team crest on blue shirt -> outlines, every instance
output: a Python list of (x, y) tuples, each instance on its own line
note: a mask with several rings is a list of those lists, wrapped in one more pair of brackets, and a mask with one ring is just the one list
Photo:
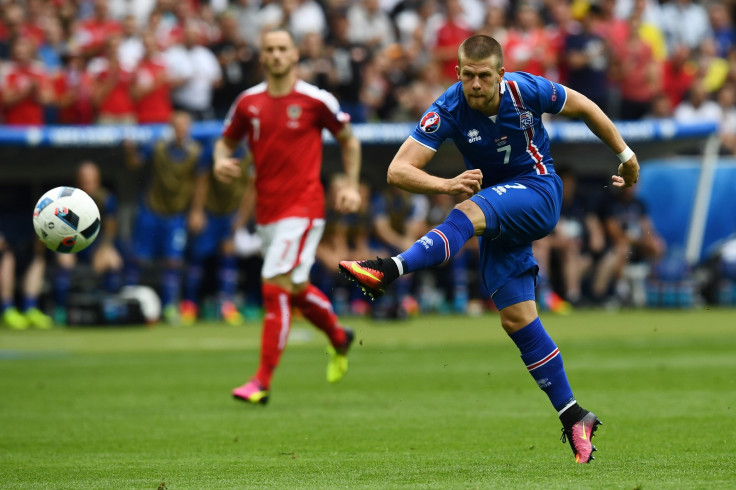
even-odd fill
[(427, 112), (422, 118), (420, 122), (420, 127), (423, 132), (427, 133), (431, 133), (435, 132), (439, 129), (441, 121), (439, 114), (435, 112)]
[(531, 128), (533, 125), (533, 117), (532, 113), (528, 111), (525, 111), (520, 113), (520, 127), (523, 129)]

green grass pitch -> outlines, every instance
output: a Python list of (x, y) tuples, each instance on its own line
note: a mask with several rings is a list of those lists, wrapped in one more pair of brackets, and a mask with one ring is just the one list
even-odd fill
[(736, 310), (713, 309), (694, 311), (575, 312), (567, 317), (544, 315), (543, 322), (561, 349), (573, 389), (581, 405), (596, 412), (604, 423), (594, 440), (599, 450), (591, 465), (575, 465), (569, 446), (560, 442), (559, 422), (547, 399), (524, 369), (516, 348), (501, 329), (495, 313), (476, 318), (423, 315), (401, 323), (377, 323), (362, 319), (351, 321), (357, 333), (347, 378), (332, 386), (325, 381), (325, 339), (303, 321), (295, 321), (288, 346), (274, 380), (269, 406), (247, 406), (230, 398), (230, 389), (245, 382), (257, 364), (260, 323), (237, 328), (207, 323), (188, 328), (57, 329), (50, 331), (0, 332), (0, 489), (410, 488), (698, 488), (709, 489), (736, 488)]

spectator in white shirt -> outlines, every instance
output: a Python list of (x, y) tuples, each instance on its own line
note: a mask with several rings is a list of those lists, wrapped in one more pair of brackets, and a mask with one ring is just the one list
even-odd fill
[(262, 6), (258, 12), (258, 20), (259, 30), (280, 26), (288, 29), (292, 34), (298, 47), (307, 33), (315, 33), (324, 34), (327, 24), (325, 13), (319, 3), (313, 0), (282, 0), (270, 2)]
[(361, 44), (371, 49), (382, 48), (394, 43), (396, 38), (392, 22), (388, 15), (380, 9), (379, 0), (361, 0), (352, 5), (348, 10), (347, 15), (349, 26), (349, 39), (352, 43)]
[(673, 116), (675, 120), (683, 122), (695, 122), (712, 121), (720, 124), (723, 114), (723, 110), (719, 104), (711, 99), (703, 81), (698, 79), (693, 85), (689, 93), (688, 97), (684, 100), (675, 108)]
[(669, 53), (678, 45), (683, 44), (693, 49), (697, 49), (699, 45), (706, 37), (711, 36), (712, 32), (707, 11), (702, 5), (691, 0), (674, 0), (661, 6), (661, 17), (659, 23), (665, 35)]
[(118, 48), (118, 54), (120, 61), (122, 67), (129, 71), (133, 71), (144, 54), (144, 48), (136, 19), (134, 15), (130, 14), (123, 19), (123, 37)]
[(200, 44), (201, 33), (196, 23), (190, 21), (185, 24), (184, 35), (184, 43), (170, 48), (167, 53), (168, 64), (188, 64), (191, 69), (191, 75), (177, 88), (172, 92), (172, 101), (176, 109), (188, 112), (194, 120), (203, 120), (214, 119), (214, 111), (212, 105), (213, 90), (222, 82), (222, 74), (219, 62), (211, 50)]

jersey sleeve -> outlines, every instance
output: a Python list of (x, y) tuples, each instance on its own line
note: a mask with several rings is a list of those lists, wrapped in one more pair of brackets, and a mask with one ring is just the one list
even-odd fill
[(540, 113), (547, 113), (558, 114), (564, 107), (567, 98), (567, 94), (564, 86), (558, 83), (549, 80), (545, 78), (536, 76), (535, 79), (537, 89)]
[(422, 116), (418, 124), (411, 133), (410, 137), (422, 145), (436, 151), (445, 140), (451, 137), (452, 129), (450, 118), (448, 113), (435, 103), (426, 111)]
[(319, 90), (319, 99), (321, 103), (320, 119), (323, 126), (329, 130), (333, 135), (337, 135), (351, 119), (349, 115), (341, 110), (339, 103), (335, 97), (330, 93), (324, 90)]
[(248, 123), (247, 117), (245, 117), (241, 102), (244, 100), (242, 95), (233, 102), (233, 103), (228, 112), (224, 121), (222, 136), (231, 140), (240, 141), (245, 135)]

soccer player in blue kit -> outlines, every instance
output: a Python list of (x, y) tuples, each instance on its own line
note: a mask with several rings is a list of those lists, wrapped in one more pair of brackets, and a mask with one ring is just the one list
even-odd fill
[[(454, 207), (444, 222), (424, 235), (407, 250), (393, 257), (370, 260), (340, 262), (339, 269), (373, 298), (381, 296), (389, 284), (401, 275), (443, 263), (451, 258), (473, 236), (479, 236), (480, 266), (483, 280), (499, 310), (502, 326), (520, 350), (522, 361), (541, 389), (547, 394), (562, 423), (563, 439), (570, 443), (576, 462), (587, 463), (593, 459), (591, 438), (601, 422), (595, 414), (584, 409), (576, 402), (566, 376), (559, 350), (540, 322), (535, 301), (535, 285), (538, 267), (532, 253), (532, 242), (545, 236), (553, 230), (560, 216), (562, 184), (555, 172), (547, 133), (542, 124), (543, 112), (579, 118), (619, 157), (618, 175), (611, 176), (613, 187), (629, 187), (637, 182), (639, 167), (636, 157), (626, 144), (612, 122), (597, 105), (581, 94), (544, 78), (521, 72), (506, 73), (503, 67), (503, 53), (499, 42), (487, 36), (477, 35), (467, 39), (459, 46), (457, 73), (459, 81), (436, 100), (398, 151), (388, 169), (387, 183), (415, 193), (440, 193), (473, 196)], [(452, 139), (462, 154), (468, 170), (451, 179), (437, 178), (423, 170), (445, 139)]]

